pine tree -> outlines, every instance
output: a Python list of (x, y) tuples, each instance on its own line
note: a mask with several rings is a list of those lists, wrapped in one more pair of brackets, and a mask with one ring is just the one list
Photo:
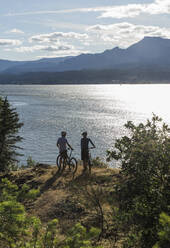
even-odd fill
[(17, 152), (17, 149), (21, 149), (20, 147), (16, 145), (16, 143), (22, 141), (22, 136), (21, 138), (18, 134), (19, 129), (23, 126), (23, 123), (19, 122), (19, 118), (18, 113), (17, 113), (15, 108), (11, 108), (11, 107), (7, 99), (7, 98), (3, 99), (0, 99), (0, 171), (6, 171), (10, 169), (11, 165), (17, 162), (18, 162), (17, 157), (17, 156), (22, 155)]

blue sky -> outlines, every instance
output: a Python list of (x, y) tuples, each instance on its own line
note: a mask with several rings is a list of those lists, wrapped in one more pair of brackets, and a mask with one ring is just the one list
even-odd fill
[(0, 17), (0, 59), (19, 60), (36, 60), (45, 57), (57, 57), (75, 55), (83, 53), (97, 53), (102, 52), (107, 49), (111, 49), (117, 46), (125, 48), (140, 40), (145, 36), (158, 36), (166, 38), (170, 38), (170, 0), (79, 0), (21, 0), (1, 0)]

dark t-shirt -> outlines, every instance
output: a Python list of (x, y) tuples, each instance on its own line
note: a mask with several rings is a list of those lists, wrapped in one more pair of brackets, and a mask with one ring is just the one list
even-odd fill
[(87, 151), (89, 146), (89, 142), (92, 143), (91, 139), (87, 138), (82, 138), (81, 141), (81, 150), (83, 151)]
[(88, 149), (89, 145), (89, 141), (90, 142), (92, 141), (88, 138), (82, 138), (81, 141), (81, 159), (84, 160), (88, 161), (89, 159), (89, 153)]

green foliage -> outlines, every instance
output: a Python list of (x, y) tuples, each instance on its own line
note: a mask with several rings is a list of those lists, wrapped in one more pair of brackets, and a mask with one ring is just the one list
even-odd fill
[[(31, 248), (59, 248), (58, 243), (57, 234), (57, 230), (58, 220), (55, 219), (51, 221), (44, 227), (43, 226), (41, 222), (38, 218), (33, 217), (32, 219), (33, 221), (33, 230), (31, 234), (31, 237), (27, 243), (27, 245), (26, 247)], [(25, 248), (25, 245), (24, 247)]]
[(22, 203), (26, 200), (30, 199), (34, 199), (38, 192), (37, 190), (29, 190), (28, 186), (24, 184), (20, 190), (18, 186), (12, 183), (5, 177), (0, 184), (0, 227), (0, 247), (13, 248), (93, 248), (100, 248), (91, 244), (97, 236), (98, 237), (100, 230), (92, 227), (88, 233), (86, 228), (79, 224), (75, 225), (68, 234), (65, 240), (59, 243), (58, 236), (58, 220), (54, 219), (44, 226), (41, 222), (39, 218), (33, 217), (28, 216)]
[(168, 214), (162, 213), (160, 215), (160, 219), (159, 219), (162, 229), (161, 227), (161, 231), (158, 232), (159, 240), (153, 247), (154, 248), (165, 248), (170, 247), (170, 216), (166, 215)]
[(34, 200), (37, 196), (39, 194), (39, 190), (37, 189), (29, 189), (28, 185), (24, 184), (23, 184), (21, 188), (19, 190), (18, 186), (10, 182), (7, 178), (3, 178), (0, 185), (0, 193), (1, 191), (0, 198), (0, 202), (11, 200), (10, 201), (22, 202), (29, 199), (30, 200)]
[(29, 190), (28, 186), (24, 184), (20, 190), (17, 185), (13, 184), (6, 178), (1, 181), (0, 188), (1, 193), (0, 196), (0, 227), (1, 225), (0, 234), (0, 246), (2, 243), (3, 247), (16, 248), (49, 248), (58, 247), (54, 245), (58, 243), (56, 235), (57, 231), (57, 227), (58, 221), (55, 219), (48, 223), (46, 227), (44, 228), (39, 219), (35, 217), (29, 217), (26, 212), (23, 204), (21, 203), (26, 200), (35, 199), (35, 198), (39, 191), (37, 190)]
[(7, 99), (7, 98), (3, 99), (0, 99), (0, 171), (6, 171), (12, 169), (18, 161), (17, 156), (21, 155), (16, 150), (20, 148), (16, 144), (16, 143), (21, 141), (22, 139), (18, 134), (19, 129), (23, 126), (23, 125), (24, 124), (19, 122), (19, 118), (15, 108), (11, 108), (11, 107)]
[(27, 224), (25, 210), (22, 204), (19, 203), (13, 200), (13, 201), (8, 200), (0, 203), (0, 227), (1, 225), (0, 235), (1, 239), (3, 239), (7, 244), (9, 243), (10, 244), (18, 239), (19, 239), (25, 235), (26, 233), (26, 226)]
[(88, 233), (85, 227), (84, 227), (79, 223), (73, 227), (68, 235), (68, 237), (65, 242), (65, 244), (62, 248), (97, 248), (102, 248), (98, 246), (92, 246), (92, 245), (91, 241), (99, 235), (100, 232), (101, 231), (95, 228), (91, 228), (89, 232)]
[(17, 185), (13, 184), (6, 178), (4, 178), (1, 183), (0, 186), (0, 225), (1, 226), (0, 233), (0, 240), (4, 245), (5, 243), (5, 247), (20, 247), (19, 244), (25, 242), (25, 237), (27, 237), (29, 233), (30, 226), (32, 221), (31, 220), (27, 215), (24, 207), (22, 203), (21, 202), (28, 198), (30, 199), (30, 196), (35, 197), (35, 194), (39, 193), (38, 192), (38, 191), (33, 194), (29, 190), (28, 186), (24, 185), (23, 185), (21, 189), (19, 190)]
[(107, 168), (109, 166), (105, 163), (104, 162), (100, 157), (95, 157), (97, 158), (92, 159), (92, 166), (97, 167)]
[(27, 166), (25, 167), (30, 167), (28, 168), (35, 167), (36, 166), (36, 162), (33, 160), (31, 156), (30, 155), (27, 159)]
[(129, 131), (130, 137), (125, 136), (115, 142), (115, 151), (108, 151), (108, 160), (113, 159), (120, 160), (122, 169), (121, 172), (123, 179), (117, 187), (116, 191), (120, 208), (119, 213), (122, 219), (122, 223), (124, 227), (124, 232), (127, 236), (126, 245), (125, 247), (138, 247), (145, 248), (152, 247), (158, 238), (157, 233), (160, 227), (159, 222), (159, 216), (162, 211), (169, 213), (170, 199), (169, 183), (170, 173), (170, 158), (169, 154), (170, 148), (170, 141), (169, 134), (170, 130), (166, 124), (161, 124), (161, 119), (154, 115), (151, 121), (148, 120), (145, 125), (141, 123), (136, 126), (131, 122), (128, 122), (125, 126)]
[(39, 164), (34, 160), (33, 160), (31, 156), (30, 155), (27, 159), (27, 162), (25, 166), (23, 163), (20, 167), (20, 169), (34, 168)]

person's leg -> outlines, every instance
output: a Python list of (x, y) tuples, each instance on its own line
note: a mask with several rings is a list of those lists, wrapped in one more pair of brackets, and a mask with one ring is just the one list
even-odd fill
[(84, 159), (83, 162), (83, 171), (86, 171), (87, 169), (87, 160)]

